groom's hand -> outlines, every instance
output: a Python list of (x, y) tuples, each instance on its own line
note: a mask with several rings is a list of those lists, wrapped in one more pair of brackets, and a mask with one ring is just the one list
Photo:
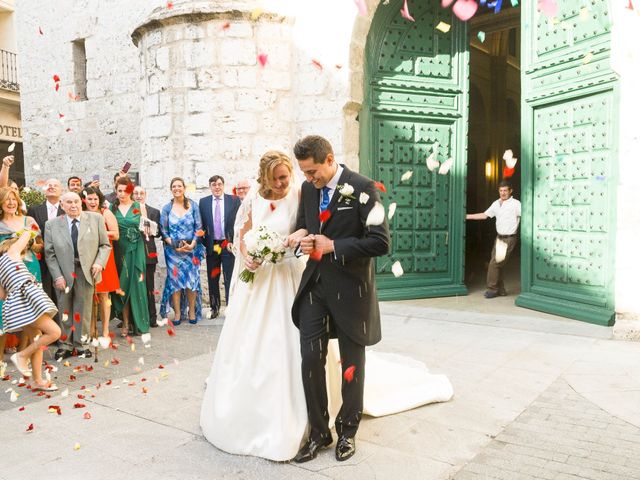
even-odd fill
[(323, 255), (334, 251), (333, 241), (327, 237), (323, 235), (308, 235), (300, 241), (301, 251), (305, 254), (310, 254), (314, 251), (321, 251)]

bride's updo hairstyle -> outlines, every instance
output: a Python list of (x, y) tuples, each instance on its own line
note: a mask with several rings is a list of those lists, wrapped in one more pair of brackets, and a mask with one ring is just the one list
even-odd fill
[(276, 167), (283, 164), (288, 169), (291, 175), (293, 175), (293, 166), (289, 157), (283, 152), (273, 150), (265, 153), (260, 160), (259, 165), (259, 171), (257, 181), (259, 185), (259, 194), (264, 198), (269, 198), (272, 192), (271, 187), (271, 182), (273, 178), (273, 173)]

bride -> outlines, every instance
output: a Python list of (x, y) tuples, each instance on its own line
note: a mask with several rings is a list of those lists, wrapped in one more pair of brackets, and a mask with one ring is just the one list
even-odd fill
[[(232, 291), (224, 325), (218, 342), (201, 409), (201, 426), (206, 439), (220, 449), (229, 453), (256, 456), (278, 461), (291, 460), (299, 450), (307, 429), (307, 410), (302, 383), (299, 333), (291, 318), (291, 308), (305, 265), (304, 261), (289, 253), (278, 264), (266, 263), (260, 265), (246, 259), (244, 267), (255, 271), (254, 283), (245, 283), (237, 279), (238, 268), (243, 268), (242, 261), (236, 261)], [(375, 416), (387, 415), (436, 401), (448, 401), (453, 395), (452, 387), (445, 375), (430, 375), (423, 363), (398, 355), (368, 352), (364, 396), (364, 413)], [(245, 232), (262, 225), (286, 238), (294, 230), (299, 201), (299, 189), (295, 183), (292, 163), (285, 153), (271, 151), (264, 154), (260, 161), (258, 183), (260, 187), (244, 200), (236, 220), (236, 234), (240, 247), (239, 256), (247, 257), (243, 239)], [(331, 340), (327, 359), (329, 408), (333, 418), (339, 408), (341, 377), (337, 341)]]

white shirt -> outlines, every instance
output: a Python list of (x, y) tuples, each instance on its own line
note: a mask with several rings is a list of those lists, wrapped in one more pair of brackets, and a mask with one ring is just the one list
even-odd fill
[(500, 199), (496, 200), (484, 213), (491, 218), (496, 217), (496, 230), (499, 235), (512, 235), (518, 232), (517, 231), (521, 215), (521, 202), (512, 197), (502, 202)]
[[(336, 172), (330, 181), (326, 185), (329, 189), (328, 196), (329, 194), (329, 203), (331, 203), (332, 198), (335, 191), (338, 185), (339, 179), (344, 169), (339, 163), (338, 167)], [(322, 201), (322, 189), (320, 189), (320, 204)]]
[[(225, 227), (225, 222), (224, 197), (224, 193), (219, 197), (214, 196), (216, 195), (212, 195), (212, 215), (213, 225), (215, 225), (215, 215), (216, 203), (216, 198), (220, 198), (219, 205), (220, 203), (221, 226), (223, 236), (223, 240), (226, 237), (225, 232), (226, 232)], [(220, 238), (215, 240), (221, 240)]]
[(70, 234), (72, 229), (72, 224), (73, 220), (77, 220), (77, 226), (79, 232), (80, 224), (80, 216), (76, 218), (75, 219), (67, 215), (66, 216), (66, 217)]
[(58, 216), (59, 202), (54, 205), (55, 204), (51, 204), (47, 199), (46, 203), (48, 216), (48, 220), (52, 220)]

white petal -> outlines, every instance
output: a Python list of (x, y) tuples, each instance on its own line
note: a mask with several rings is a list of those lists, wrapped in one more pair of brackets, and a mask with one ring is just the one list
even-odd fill
[(8, 148), (8, 153), (12, 153), (14, 151), (15, 147), (15, 143), (11, 143), (9, 147)]
[(397, 205), (394, 201), (393, 203), (390, 204), (388, 208), (388, 219), (391, 220), (395, 213)]
[(102, 349), (106, 349), (109, 348), (111, 341), (112, 340), (108, 337), (100, 336), (102, 337), (98, 337), (98, 341), (100, 346)]
[(509, 168), (514, 168), (516, 164), (518, 159), (514, 157), (506, 161), (506, 166)]
[(397, 260), (392, 266), (391, 268), (392, 272), (396, 278), (402, 276), (404, 273), (401, 263)]
[(151, 338), (151, 334), (149, 333), (144, 333), (146, 334), (142, 334), (141, 337), (142, 342), (146, 344), (147, 343), (149, 342)]
[(65, 398), (69, 396), (69, 390), (70, 389), (66, 388), (61, 392), (61, 395), (59, 395), (63, 398)]
[(426, 162), (427, 168), (431, 171), (435, 171), (438, 167), (439, 169), (440, 163), (436, 160), (435, 159), (436, 153), (434, 152), (427, 157)]
[(366, 222), (366, 226), (374, 225), (380, 225), (384, 222), (385, 214), (384, 206), (379, 202), (375, 202), (375, 204), (369, 213)]
[(10, 400), (12, 403), (17, 401), (19, 394), (13, 390), (11, 392)]
[(502, 158), (506, 161), (508, 161), (512, 159), (513, 157), (513, 153), (511, 149), (507, 149), (504, 153)]
[(33, 170), (38, 171), (41, 169), (41, 165), (40, 164), (36, 164), (32, 166)]
[(410, 171), (405, 172), (401, 177), (401, 181), (406, 181), (410, 179), (411, 179), (413, 173), (414, 172), (410, 170)]
[(453, 165), (454, 160), (451, 157), (448, 159), (440, 165), (438, 172), (439, 174), (443, 175), (447, 174)]
[(168, 324), (168, 318), (164, 318), (162, 319), (157, 321), (158, 326), (164, 326)]
[(91, 346), (94, 347), (94, 348), (99, 346), (99, 340), (97, 338), (93, 338), (91, 342)]
[(145, 361), (144, 362), (144, 357), (139, 357), (138, 362), (139, 364), (144, 365)]
[(368, 201), (370, 197), (369, 196), (366, 192), (361, 192), (360, 196), (359, 197), (359, 202), (362, 204), (366, 204)]
[(62, 321), (66, 323), (68, 321), (69, 317), (69, 315), (63, 313), (62, 317)]
[(496, 243), (495, 248), (496, 248), (495, 259), (496, 263), (500, 263), (505, 260), (507, 249), (507, 243), (499, 239), (496, 239)]

